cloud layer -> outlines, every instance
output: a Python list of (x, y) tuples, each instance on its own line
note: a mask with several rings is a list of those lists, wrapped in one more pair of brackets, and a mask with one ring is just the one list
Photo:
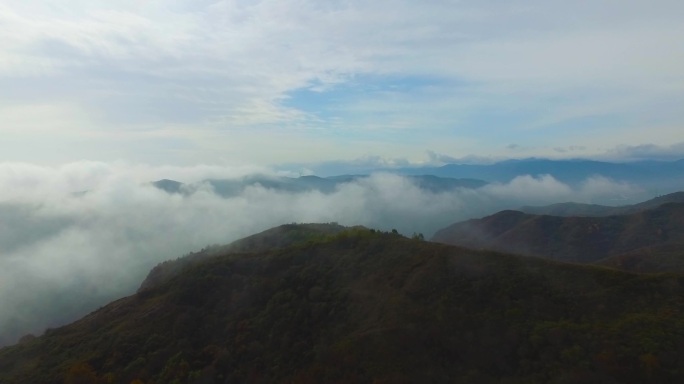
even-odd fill
[(573, 156), (595, 155), (617, 145), (668, 144), (681, 139), (684, 69), (684, 49), (680, 43), (682, 3), (674, 0), (581, 2), (528, 0), (505, 5), (498, 1), (364, 1), (324, 2), (309, 0), (128, 1), (73, 1), (67, 6), (41, 0), (8, 1), (0, 5), (0, 129), (4, 159), (63, 163), (80, 159), (111, 160), (121, 159), (158, 164), (214, 163), (224, 161), (266, 164), (358, 158), (370, 155), (417, 158), (427, 149), (453, 156), (477, 155), (558, 156), (554, 148), (574, 148)]
[(475, 190), (462, 189), (447, 193), (432, 193), (418, 188), (409, 179), (389, 174), (379, 174), (340, 186), (332, 193), (311, 192), (291, 193), (251, 186), (238, 196), (223, 198), (214, 194), (208, 185), (187, 196), (169, 194), (151, 186), (147, 181), (170, 177), (186, 182), (195, 182), (208, 178), (232, 178), (258, 171), (263, 174), (266, 169), (202, 167), (182, 168), (82, 162), (52, 168), (21, 164), (0, 164), (0, 269), (0, 344), (12, 342), (27, 332), (41, 333), (44, 328), (68, 322), (116, 298), (133, 293), (151, 267), (162, 261), (178, 257), (212, 244), (222, 244), (281, 224), (295, 222), (338, 222), (345, 225), (360, 225), (386, 230), (394, 228), (408, 235), (419, 231), (430, 237), (432, 232), (453, 222), (527, 204), (539, 204), (566, 201), (604, 202), (618, 194), (634, 194), (637, 190), (629, 186), (603, 179), (590, 179), (575, 190), (549, 177), (522, 176), (506, 184), (494, 184)]

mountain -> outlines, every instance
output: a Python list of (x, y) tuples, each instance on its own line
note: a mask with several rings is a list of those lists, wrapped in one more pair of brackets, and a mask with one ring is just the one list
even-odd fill
[[(483, 248), (549, 258), (563, 261), (589, 263), (598, 261), (605, 258), (634, 252), (638, 250), (675, 244), (684, 248), (684, 203), (667, 203), (658, 207), (631, 214), (602, 217), (565, 217), (527, 214), (517, 211), (503, 211), (484, 218), (457, 223), (437, 232), (432, 240), (437, 242), (475, 248)], [(684, 259), (680, 258), (677, 264), (677, 270), (684, 270)]]
[(591, 177), (598, 176), (631, 183), (660, 192), (665, 192), (681, 190), (684, 183), (684, 160), (674, 161), (642, 161), (627, 163), (616, 163), (586, 160), (555, 160), (531, 158), (519, 160), (509, 160), (491, 164), (449, 164), (439, 167), (404, 168), (394, 171), (399, 173), (408, 175), (427, 174), (443, 177), (454, 178), (476, 178), (490, 183), (495, 182), (507, 182), (521, 175), (551, 175), (556, 179), (570, 185), (576, 185)]
[[(69, 325), (48, 331), (40, 337), (25, 336), (20, 344), (0, 349), (0, 383), (25, 383), (282, 383), (415, 383), (434, 382), (495, 383), (676, 383), (684, 379), (681, 363), (684, 359), (684, 275), (640, 275), (599, 267), (566, 264), (543, 259), (479, 251), (403, 238), (399, 235), (357, 228), (307, 239), (282, 248), (270, 247), (254, 252), (221, 251), (185, 266), (176, 275), (114, 302)], [(281, 233), (309, 232), (307, 228), (287, 227)], [(283, 239), (275, 232), (263, 238)]]
[(606, 216), (630, 214), (649, 209), (658, 207), (666, 203), (684, 203), (684, 192), (676, 192), (665, 195), (637, 204), (621, 206), (607, 206), (592, 204), (584, 204), (568, 202), (569, 203), (561, 203), (544, 206), (529, 206), (521, 207), (520, 211), (530, 214), (542, 215), (565, 216)]
[[(368, 175), (343, 175), (324, 178), (315, 176), (302, 176), (297, 178), (253, 175), (237, 179), (209, 179), (199, 183), (187, 184), (172, 180), (165, 179), (152, 182), (152, 185), (169, 193), (191, 194), (203, 185), (209, 185), (219, 195), (225, 197), (237, 196), (243, 193), (246, 188), (257, 186), (285, 192), (296, 192), (317, 191), (328, 194), (336, 191), (341, 185), (356, 182), (360, 182), (369, 177)], [(460, 179), (440, 177), (429, 175), (412, 175), (406, 177), (419, 188), (435, 193), (452, 191), (458, 188), (475, 189), (488, 184), (480, 179), (465, 178)]]
[(194, 252), (177, 259), (164, 262), (154, 267), (140, 286), (138, 292), (145, 290), (169, 280), (178, 275), (181, 271), (189, 266), (221, 254), (247, 252), (263, 252), (318, 240), (335, 235), (350, 228), (333, 223), (323, 224), (309, 223), (311, 224), (290, 224), (278, 226), (254, 235), (243, 238), (223, 246), (215, 246), (207, 247), (198, 252)]

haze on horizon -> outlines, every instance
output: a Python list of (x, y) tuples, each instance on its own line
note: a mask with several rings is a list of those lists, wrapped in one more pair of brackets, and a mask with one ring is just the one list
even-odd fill
[(496, 159), (528, 157), (629, 159), (683, 157), (684, 86), (683, 3), (674, 0), (575, 2), (528, 0), (513, 3), (494, 1), (316, 1), (312, 0), (138, 1), (72, 1), (8, 0), (0, 4), (0, 162), (20, 162), (53, 165), (83, 160), (158, 165), (217, 164), (271, 166), (285, 163), (302, 165), (335, 160), (390, 164), (422, 164), (454, 159)]

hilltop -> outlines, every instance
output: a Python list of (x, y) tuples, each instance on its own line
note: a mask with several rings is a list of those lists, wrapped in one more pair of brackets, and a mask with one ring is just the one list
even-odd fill
[[(227, 245), (207, 247), (198, 252), (193, 252), (177, 259), (163, 262), (153, 268), (141, 285), (139, 291), (153, 287), (171, 279), (190, 266), (206, 259), (229, 253), (263, 252), (327, 238), (349, 229), (336, 223), (320, 224), (314, 223), (306, 224), (286, 224), (237, 240)], [(355, 229), (363, 229), (362, 226)]]

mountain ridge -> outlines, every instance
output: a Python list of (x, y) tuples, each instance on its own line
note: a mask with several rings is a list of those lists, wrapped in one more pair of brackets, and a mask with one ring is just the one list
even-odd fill
[[(207, 179), (197, 183), (186, 184), (175, 180), (163, 179), (152, 182), (152, 186), (171, 194), (191, 194), (204, 185), (210, 186), (214, 192), (223, 197), (232, 197), (243, 193), (246, 188), (258, 186), (270, 189), (286, 192), (301, 192), (316, 191), (326, 194), (334, 193), (341, 185), (362, 181), (370, 177), (369, 175), (342, 175), (330, 177), (302, 176), (296, 178), (280, 176), (253, 175), (235, 179)], [(453, 178), (430, 175), (411, 175), (405, 177), (417, 187), (434, 193), (447, 192), (458, 188), (475, 189), (487, 185), (485, 181), (473, 178)]]
[(536, 176), (541, 175), (549, 175), (562, 182), (571, 185), (578, 185), (590, 178), (599, 176), (614, 180), (633, 184), (664, 193), (680, 190), (684, 184), (684, 159), (673, 161), (655, 161), (611, 162), (582, 159), (556, 160), (540, 158), (529, 158), (502, 161), (491, 164), (460, 164), (454, 163), (436, 167), (403, 168), (395, 169), (396, 173), (408, 175), (429, 174), (441, 177), (466, 178), (477, 178), (490, 183), (506, 183), (519, 176), (526, 175)]
[(586, 216), (591, 217), (621, 215), (633, 213), (652, 208), (656, 208), (661, 205), (671, 202), (675, 202), (684, 203), (684, 192), (680, 191), (664, 195), (642, 202), (630, 205), (616, 206), (609, 206), (593, 204), (585, 204), (569, 202), (542, 206), (524, 206), (518, 209), (526, 213), (540, 215), (563, 216)]
[[(622, 255), (631, 254), (641, 249), (646, 249), (668, 245), (680, 245), (684, 247), (684, 203), (668, 202), (653, 208), (638, 210), (633, 213), (599, 217), (533, 215), (517, 211), (506, 210), (480, 219), (476, 219), (455, 223), (435, 233), (432, 241), (478, 249), (490, 249), (572, 262), (591, 263)], [(684, 271), (684, 251), (678, 259), (676, 271)], [(629, 208), (649, 206), (652, 202), (645, 204), (638, 204)]]
[(114, 302), (69, 325), (0, 350), (0, 381), (4, 383), (130, 383), (137, 379), (146, 383), (291, 382), (502, 382), (612, 383), (675, 382), (681, 378), (678, 362), (684, 359), (684, 276), (672, 274), (642, 276), (600, 267), (574, 265), (541, 259), (473, 250), (405, 238), (395, 234), (359, 229), (323, 240), (254, 253), (226, 253), (207, 258), (152, 288)]

